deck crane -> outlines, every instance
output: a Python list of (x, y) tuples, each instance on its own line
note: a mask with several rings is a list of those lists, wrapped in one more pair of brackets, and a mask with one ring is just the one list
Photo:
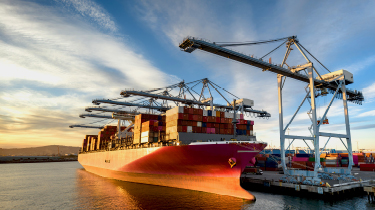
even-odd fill
[[(272, 117), (267, 111), (261, 110), (254, 110), (253, 107), (254, 104), (252, 100), (246, 99), (248, 100), (241, 99), (226, 90), (208, 79), (204, 78), (196, 81), (188, 82), (183, 81), (166, 87), (159, 88), (155, 88), (148, 90), (137, 91), (133, 89), (126, 89), (120, 93), (128, 101), (119, 101), (116, 99), (94, 99), (92, 102), (97, 105), (104, 103), (121, 106), (121, 109), (115, 108), (108, 108), (105, 106), (90, 106), (85, 108), (85, 111), (90, 112), (94, 111), (105, 112), (112, 112), (112, 116), (89, 114), (81, 114), (80, 117), (96, 117), (110, 119), (119, 119), (118, 127), (120, 127), (120, 120), (124, 119), (128, 120), (131, 115), (133, 120), (135, 115), (145, 113), (136, 111), (139, 109), (146, 109), (159, 111), (161, 115), (173, 107), (167, 102), (171, 101), (175, 105), (185, 104), (191, 106), (196, 106), (203, 108), (214, 109), (224, 111), (231, 111), (235, 112), (239, 111), (243, 114), (248, 113), (255, 115), (256, 117), (267, 118)], [(230, 101), (226, 99), (219, 89), (236, 98), (239, 99), (234, 106)], [(227, 104), (226, 105), (214, 103), (214, 93), (220, 95)], [(131, 111), (125, 110), (120, 110), (125, 107), (136, 107), (136, 109)], [(202, 88), (197, 92), (194, 88), (199, 88), (198, 84), (202, 84)], [(123, 136), (121, 133), (117, 133), (118, 139)], [(205, 92), (210, 94), (207, 98)], [(132, 123), (128, 128), (129, 128), (134, 124)], [(123, 134), (127, 135), (128, 133)]]
[[(129, 114), (124, 111), (120, 111), (122, 112), (113, 112), (111, 116), (105, 115), (86, 114), (82, 114), (78, 116), (82, 118), (89, 117), (99, 118), (112, 119), (117, 119), (118, 121), (118, 131), (117, 135), (120, 139), (123, 135), (124, 136), (130, 135), (129, 129), (133, 127), (134, 125), (134, 117), (135, 117), (134, 113)], [(124, 130), (126, 131), (121, 131), (121, 121), (123, 121), (125, 120), (130, 122), (130, 125)], [(94, 128), (98, 128), (100, 127), (92, 126), (83, 126), (73, 125), (68, 127), (72, 128), (75, 127)], [(103, 128), (103, 125), (102, 127), (99, 128)]]
[[(296, 36), (284, 37), (286, 38), (257, 42), (229, 43), (216, 43), (193, 37), (186, 37), (179, 46), (181, 50), (190, 53), (197, 49), (211, 53), (243, 63), (260, 68), (264, 71), (269, 71), (277, 74), (278, 88), (279, 120), (280, 140), (281, 160), (284, 173), (290, 177), (294, 175), (301, 175), (307, 177), (312, 184), (320, 181), (318, 171), (322, 170), (320, 160), (319, 137), (329, 137), (324, 147), (324, 149), (331, 137), (340, 139), (349, 153), (349, 160), (348, 169), (344, 171), (343, 176), (350, 177), (351, 171), (353, 164), (352, 148), (347, 101), (360, 104), (364, 101), (364, 97), (360, 91), (346, 89), (346, 85), (353, 83), (353, 79), (352, 74), (344, 70), (322, 75), (321, 76), (306, 54), (308, 54), (327, 70), (330, 71), (309, 52), (301, 45)], [(322, 119), (325, 119), (328, 112), (334, 99), (339, 98), (343, 100), (346, 134), (330, 133), (325, 133), (318, 131), (323, 120), (317, 123), (315, 97), (326, 95), (326, 91), (334, 95), (326, 109)], [(292, 144), (295, 139), (302, 140), (308, 145), (305, 140), (310, 140), (314, 143), (315, 160), (314, 171), (296, 170), (288, 170), (285, 161), (285, 139), (293, 139)], [(282, 102), (282, 91), (286, 76), (309, 84), (306, 88), (306, 95), (287, 125), (284, 127), (283, 109)], [(286, 131), (294, 119), (306, 99), (307, 99), (311, 107), (310, 112), (311, 126), (310, 128), (311, 136), (304, 136), (286, 135)], [(259, 59), (232, 50), (224, 47), (233, 46), (240, 46), (277, 42), (280, 41), (285, 41), (269, 53)], [(287, 50), (281, 65), (276, 65), (270, 62), (263, 61), (264, 58), (284, 44), (286, 44)], [(292, 45), (296, 46), (308, 63), (292, 67), (285, 63), (292, 49)], [(340, 173), (340, 169), (328, 168), (324, 168), (324, 172), (330, 172)], [(347, 144), (345, 145), (342, 138), (346, 139)], [(289, 68), (284, 68), (285, 64)], [(314, 77), (314, 72), (318, 76)]]
[(101, 129), (105, 127), (103, 126), (93, 126), (79, 125), (71, 125), (68, 127), (73, 128), (75, 127), (88, 128)]

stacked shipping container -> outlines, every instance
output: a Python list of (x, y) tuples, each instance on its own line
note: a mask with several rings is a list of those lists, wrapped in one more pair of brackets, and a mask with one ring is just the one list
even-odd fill
[(133, 144), (137, 144), (150, 142), (157, 142), (162, 139), (165, 134), (166, 127), (165, 126), (165, 116), (156, 115), (148, 114), (140, 114), (135, 117), (134, 130), (134, 137)]
[[(218, 111), (206, 110), (191, 108), (184, 106), (178, 106), (173, 109), (166, 111), (166, 136), (167, 140), (172, 139), (177, 139), (178, 133), (195, 133), (218, 134), (233, 134), (234, 130), (234, 127), (232, 123), (233, 119), (233, 113), (222, 112)], [(238, 114), (237, 116), (238, 118), (236, 128), (236, 135), (246, 135), (248, 136), (253, 135), (253, 128), (254, 122), (249, 120), (244, 120), (243, 115)]]

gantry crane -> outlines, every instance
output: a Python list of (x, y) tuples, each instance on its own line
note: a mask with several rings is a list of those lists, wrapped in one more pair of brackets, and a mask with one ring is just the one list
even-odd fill
[[(112, 112), (112, 116), (92, 114), (81, 114), (80, 117), (93, 117), (109, 119), (118, 119), (118, 132), (117, 137), (121, 139), (122, 136), (129, 136), (129, 132), (126, 131), (120, 132), (121, 120), (134, 120), (134, 116), (140, 114), (146, 114), (146, 112), (139, 112), (138, 109), (145, 109), (149, 111), (149, 113), (159, 112), (156, 114), (162, 114), (176, 106), (184, 104), (192, 107), (196, 106), (213, 110), (230, 111), (234, 113), (239, 111), (243, 114), (246, 114), (261, 118), (268, 118), (272, 116), (265, 110), (253, 110), (254, 103), (252, 100), (246, 99), (241, 99), (208, 79), (208, 78), (201, 79), (191, 82), (187, 82), (183, 81), (166, 87), (150, 89), (151, 90), (141, 90), (127, 89), (121, 92), (122, 97), (127, 101), (120, 101), (117, 99), (96, 99), (92, 101), (94, 104), (98, 105), (102, 103), (111, 104), (116, 107), (112, 108), (108, 108), (105, 106), (90, 106), (85, 108), (85, 111), (90, 112), (96, 111), (101, 112)], [(220, 92), (219, 89), (228, 94), (238, 99), (236, 103), (232, 103), (224, 97), (224, 93)], [(223, 99), (227, 104), (214, 103), (214, 97), (217, 95)], [(131, 125), (126, 128), (130, 129), (134, 122), (130, 122)], [(76, 127), (85, 127), (85, 125), (80, 126), (73, 126)], [(199, 91), (194, 89), (194, 88), (199, 88)], [(197, 85), (202, 84), (201, 88)], [(131, 111), (130, 108), (136, 108)], [(123, 110), (124, 108), (129, 110)]]
[[(229, 43), (216, 43), (193, 37), (186, 37), (179, 46), (181, 50), (190, 53), (197, 49), (211, 53), (243, 63), (260, 68), (264, 71), (269, 71), (277, 74), (278, 88), (279, 120), (280, 140), (281, 160), (284, 173), (288, 175), (300, 175), (308, 177), (312, 183), (320, 181), (318, 171), (322, 171), (320, 160), (319, 137), (329, 137), (324, 147), (332, 137), (340, 139), (349, 153), (349, 160), (348, 169), (343, 174), (350, 176), (353, 163), (352, 149), (349, 120), (347, 101), (360, 104), (364, 101), (364, 97), (360, 91), (346, 89), (346, 85), (353, 83), (353, 75), (346, 71), (335, 72), (324, 75), (320, 75), (306, 54), (308, 54), (313, 58), (327, 70), (328, 69), (300, 44), (296, 36), (292, 36), (279, 39), (257, 42)], [(305, 140), (311, 140), (314, 146), (315, 160), (314, 171), (300, 170), (288, 170), (285, 161), (285, 139), (294, 139), (288, 146), (288, 149), (295, 139), (302, 140), (310, 147)], [(282, 91), (286, 76), (309, 84), (306, 88), (306, 95), (287, 125), (284, 127), (283, 109), (282, 102)], [(343, 101), (345, 120), (345, 134), (329, 133), (320, 132), (319, 129), (329, 110), (333, 101), (336, 98), (341, 98)], [(286, 135), (286, 131), (294, 119), (306, 99), (308, 99), (311, 108), (309, 114), (312, 123), (309, 129), (311, 136), (306, 136)], [(234, 51), (224, 47), (233, 46), (240, 46), (277, 42), (282, 41), (284, 42), (269, 53), (259, 59), (245, 54)], [(324, 113), (322, 120), (318, 121), (316, 115), (316, 106), (315, 97), (327, 95), (328, 91), (333, 94), (332, 98)], [(301, 53), (308, 62), (305, 64), (291, 67), (287, 65), (286, 61), (292, 49), (294, 45)], [(268, 63), (262, 59), (284, 44), (286, 44), (287, 50), (280, 65), (273, 64), (270, 59)], [(341, 173), (340, 169), (332, 169), (324, 168), (324, 171), (331, 173), (332, 172)], [(347, 145), (344, 144), (342, 138), (346, 139)], [(289, 68), (284, 68), (285, 64)], [(315, 71), (316, 77), (314, 76)]]

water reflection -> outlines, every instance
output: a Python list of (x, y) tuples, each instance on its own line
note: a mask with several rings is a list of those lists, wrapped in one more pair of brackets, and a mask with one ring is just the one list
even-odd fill
[(84, 209), (88, 209), (99, 208), (104, 209), (108, 208), (113, 209), (244, 209), (251, 208), (254, 204), (253, 202), (245, 201), (242, 199), (209, 193), (187, 190), (174, 188), (149, 185), (126, 182), (109, 179), (93, 174), (82, 169), (78, 169), (76, 183), (78, 196), (77, 197), (77, 208)]

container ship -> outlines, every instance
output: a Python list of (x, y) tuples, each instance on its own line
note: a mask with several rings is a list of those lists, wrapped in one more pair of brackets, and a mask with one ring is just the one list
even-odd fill
[[(78, 157), (79, 163), (89, 172), (113, 179), (132, 182), (194, 190), (231, 196), (249, 200), (255, 200), (254, 196), (240, 186), (240, 175), (248, 165), (255, 164), (255, 156), (268, 145), (263, 142), (257, 141), (253, 131), (254, 121), (244, 119), (244, 114), (238, 114), (234, 111), (241, 106), (246, 111), (247, 104), (245, 99), (221, 107), (215, 106), (196, 106), (192, 105), (176, 106), (158, 114), (142, 113), (135, 114), (129, 126), (121, 126), (120, 121), (117, 126), (104, 126), (97, 135), (87, 135), (83, 141), (81, 151)], [(120, 116), (120, 112), (111, 116)], [(126, 112), (123, 116), (129, 116), (129, 112)], [(234, 107), (230, 113), (230, 107)]]

